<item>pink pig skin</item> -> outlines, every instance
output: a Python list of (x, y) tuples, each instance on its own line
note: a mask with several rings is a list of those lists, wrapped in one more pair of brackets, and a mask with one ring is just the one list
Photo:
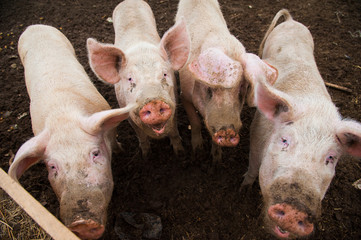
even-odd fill
[(93, 39), (88, 39), (87, 43), (90, 66), (97, 76), (103, 81), (114, 85), (119, 106), (124, 106), (130, 103), (137, 103), (139, 107), (131, 112), (129, 121), (137, 134), (144, 159), (148, 157), (150, 150), (149, 138), (159, 139), (168, 136), (172, 143), (174, 152), (178, 155), (183, 149), (176, 122), (176, 84), (174, 72), (183, 66), (188, 58), (189, 48), (189, 40), (184, 20), (177, 23), (166, 32), (161, 39), (157, 32), (155, 18), (149, 5), (144, 0), (124, 0), (113, 10), (113, 21), (115, 33), (115, 40), (114, 45), (100, 43)]
[(256, 55), (246, 52), (244, 46), (229, 32), (217, 0), (180, 0), (176, 17), (177, 23), (184, 19), (191, 37), (191, 44), (190, 55), (186, 64), (179, 72), (181, 89), (181, 97), (191, 125), (192, 145), (194, 157), (197, 151), (202, 148), (203, 140), (201, 134), (201, 121), (197, 113), (201, 115), (212, 138), (212, 148), (213, 166), (222, 160), (222, 154), (221, 147), (236, 147), (240, 141), (239, 131), (242, 125), (240, 117), (244, 102), (248, 92), (248, 104), (254, 106), (253, 90), (256, 83), (261, 79), (272, 82), (277, 78), (277, 70), (259, 59)]
[(104, 231), (106, 223), (107, 209), (113, 190), (113, 182), (111, 168), (111, 160), (112, 148), (117, 146), (114, 129), (120, 122), (128, 117), (130, 111), (136, 106), (130, 105), (121, 109), (112, 110), (106, 101), (95, 88), (83, 68), (77, 60), (72, 45), (62, 33), (53, 27), (42, 25), (32, 25), (26, 29), (19, 39), (18, 48), (19, 54), (25, 70), (25, 80), (30, 99), (30, 111), (33, 131), (35, 136), (23, 144), (17, 152), (14, 160), (9, 169), (9, 175), (17, 181), (29, 167), (41, 160), (45, 162), (49, 173), (48, 177), (52, 187), (57, 196), (60, 203), (60, 217), (65, 225), (82, 239), (97, 239), (101, 237)]
[[(335, 174), (335, 167), (342, 154), (347, 153), (357, 157), (361, 157), (361, 123), (342, 118), (331, 100), (318, 69), (313, 55), (314, 45), (312, 37), (307, 27), (293, 20), (291, 16), (287, 10), (281, 10), (275, 16), (264, 38), (260, 48), (260, 54), (264, 60), (277, 68), (279, 72), (279, 77), (273, 86), (265, 82), (259, 82), (256, 87), (255, 94), (255, 103), (258, 109), (251, 125), (250, 154), (249, 167), (242, 184), (242, 188), (250, 187), (259, 173), (259, 181), (264, 200), (264, 217), (266, 230), (283, 239), (305, 237), (311, 235), (315, 228), (315, 224), (321, 213), (321, 202)], [(277, 22), (281, 16), (285, 16), (286, 21), (275, 27)]]

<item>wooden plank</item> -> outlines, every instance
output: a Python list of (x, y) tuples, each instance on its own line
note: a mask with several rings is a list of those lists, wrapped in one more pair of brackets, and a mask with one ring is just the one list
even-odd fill
[(79, 238), (66, 227), (53, 215), (45, 208), (34, 198), (18, 183), (11, 178), (4, 170), (0, 168), (0, 187), (25, 211), (53, 238), (56, 240), (66, 239), (69, 240), (79, 240)]

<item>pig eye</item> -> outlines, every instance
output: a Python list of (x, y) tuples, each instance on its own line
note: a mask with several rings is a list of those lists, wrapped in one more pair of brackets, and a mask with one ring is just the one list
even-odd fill
[(282, 137), (281, 139), (282, 147), (282, 151), (284, 151), (287, 147), (288, 149), (289, 143), (287, 139)]
[(102, 154), (100, 150), (98, 149), (96, 149), (92, 151), (91, 154), (91, 161), (95, 162), (93, 163), (101, 164), (104, 159), (102, 158)]
[(49, 170), (53, 171), (57, 170), (56, 166), (52, 164), (49, 165)]
[(48, 169), (49, 175), (50, 176), (57, 177), (58, 168), (55, 162), (54, 161), (50, 161), (46, 163)]
[(332, 164), (333, 164), (336, 159), (334, 156), (331, 155), (327, 157), (325, 163), (325, 165)]
[(100, 154), (100, 150), (96, 150), (92, 152), (92, 159), (97, 158)]
[(132, 78), (128, 78), (128, 81), (132, 81)]
[(163, 76), (166, 77), (167, 77), (167, 74), (165, 72)]

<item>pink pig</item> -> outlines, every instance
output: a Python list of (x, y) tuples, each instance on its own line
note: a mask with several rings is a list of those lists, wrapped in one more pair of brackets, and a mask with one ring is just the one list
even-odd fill
[(9, 169), (9, 175), (16, 180), (30, 167), (41, 160), (45, 162), (49, 173), (48, 177), (52, 187), (57, 196), (60, 203), (60, 217), (65, 225), (82, 239), (97, 239), (101, 237), (105, 229), (107, 209), (113, 190), (113, 182), (111, 168), (112, 147), (116, 146), (114, 128), (123, 120), (127, 118), (134, 105), (130, 105), (124, 108), (111, 110), (109, 105), (96, 89), (90, 80), (83, 68), (77, 60), (72, 45), (62, 33), (53, 27), (42, 25), (34, 25), (27, 28), (20, 37), (18, 45), (19, 54), (25, 69), (25, 77), (27, 89), (31, 100), (30, 109), (33, 132), (35, 136), (23, 144), (18, 151)]
[(191, 39), (191, 47), (189, 59), (185, 65), (180, 71), (181, 98), (189, 119), (191, 127), (193, 154), (202, 147), (201, 122), (197, 112), (203, 117), (205, 124), (212, 138), (212, 150), (213, 162), (221, 161), (221, 146), (233, 147), (238, 145), (240, 137), (238, 133), (242, 125), (240, 117), (244, 102), (248, 91), (248, 104), (253, 106), (253, 89), (258, 79), (265, 79), (272, 83), (277, 77), (277, 70), (259, 59), (256, 55), (246, 52), (242, 44), (228, 30), (217, 0), (180, 0), (176, 17), (177, 22), (185, 19)]
[(90, 64), (94, 72), (101, 80), (114, 85), (118, 102), (121, 107), (135, 102), (140, 106), (130, 113), (130, 122), (137, 134), (144, 159), (148, 155), (150, 148), (149, 137), (158, 138), (169, 136), (175, 153), (183, 151), (181, 140), (178, 130), (175, 116), (176, 108), (176, 83), (173, 71), (182, 67), (188, 58), (189, 46), (189, 40), (184, 21), (180, 21), (165, 33), (161, 40), (157, 32), (155, 19), (151, 9), (147, 3), (141, 0), (125, 0), (116, 7), (113, 13), (113, 19), (115, 34), (115, 45), (100, 43), (90, 38), (87, 42)]
[[(258, 109), (251, 126), (251, 134), (249, 167), (241, 187), (250, 186), (259, 173), (259, 181), (264, 200), (264, 214), (266, 229), (278, 237), (286, 239), (309, 236), (314, 230), (314, 225), (321, 212), (321, 202), (335, 174), (335, 167), (342, 153), (347, 153), (357, 157), (361, 157), (361, 124), (355, 121), (343, 119), (332, 102), (316, 64), (313, 53), (314, 47), (313, 39), (307, 27), (293, 20), (291, 16), (287, 10), (280, 10), (274, 18), (264, 38), (260, 48), (260, 54), (264, 60), (276, 67), (279, 72), (279, 76), (273, 87), (261, 80), (257, 85), (255, 92), (255, 102)], [(281, 16), (285, 17), (286, 21), (274, 27)]]

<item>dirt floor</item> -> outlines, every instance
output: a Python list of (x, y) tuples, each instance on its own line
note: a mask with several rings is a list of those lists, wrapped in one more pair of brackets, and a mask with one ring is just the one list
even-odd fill
[[(238, 148), (224, 149), (223, 162), (214, 174), (206, 174), (210, 161), (210, 138), (207, 132), (203, 131), (204, 137), (208, 139), (205, 145), (204, 157), (195, 162), (190, 161), (191, 151), (189, 123), (181, 103), (178, 108), (180, 132), (186, 152), (185, 157), (177, 161), (174, 157), (168, 139), (152, 142), (152, 154), (148, 161), (141, 160), (137, 137), (127, 121), (118, 126), (119, 141), (126, 147), (127, 152), (113, 156), (113, 168), (115, 187), (108, 214), (108, 224), (103, 239), (128, 239), (122, 237), (122, 233), (130, 235), (129, 239), (140, 239), (141, 233), (134, 227), (121, 223), (120, 212), (143, 213), (155, 214), (161, 218), (163, 228), (161, 239), (274, 239), (271, 235), (264, 232), (261, 218), (262, 200), (258, 183), (254, 185), (252, 194), (248, 199), (237, 191), (243, 176), (247, 168), (249, 147), (249, 126), (255, 110), (247, 107), (243, 111), (242, 118), (244, 126), (241, 132), (242, 139)], [(97, 81), (88, 64), (86, 45), (86, 40), (89, 36), (108, 43), (113, 43), (114, 35), (112, 24), (107, 21), (119, 0), (101, 1), (89, 0), (63, 1), (35, 0), (0, 1), (0, 131), (1, 135), (0, 152), (0, 167), (7, 171), (9, 166), (8, 162), (10, 158), (26, 140), (33, 136), (29, 113), (29, 100), (24, 82), (23, 69), (17, 53), (17, 42), (20, 35), (28, 25), (40, 23), (51, 25), (61, 30), (69, 39), (75, 48), (78, 58), (99, 90), (115, 109), (117, 105), (113, 88)], [(259, 1), (243, 0), (220, 0), (223, 13), (230, 30), (245, 46), (248, 52), (257, 53), (259, 45), (270, 23), (277, 11), (283, 8), (289, 9), (294, 18), (309, 27), (315, 42), (315, 56), (320, 71), (325, 81), (352, 89), (352, 93), (328, 88), (332, 98), (343, 116), (361, 121), (361, 0), (310, 0), (306, 1), (290, 0)], [(353, 187), (352, 183), (361, 177), (361, 161), (345, 156), (338, 164), (335, 177), (322, 203), (322, 217), (318, 223), (316, 232), (310, 239), (361, 239), (361, 191)], [(29, 192), (54, 214), (58, 215), (59, 205), (47, 179), (47, 173), (45, 165), (41, 163), (33, 167), (22, 176), (21, 183)], [(160, 35), (173, 25), (178, 1), (174, 0), (147, 0), (154, 12)]]

